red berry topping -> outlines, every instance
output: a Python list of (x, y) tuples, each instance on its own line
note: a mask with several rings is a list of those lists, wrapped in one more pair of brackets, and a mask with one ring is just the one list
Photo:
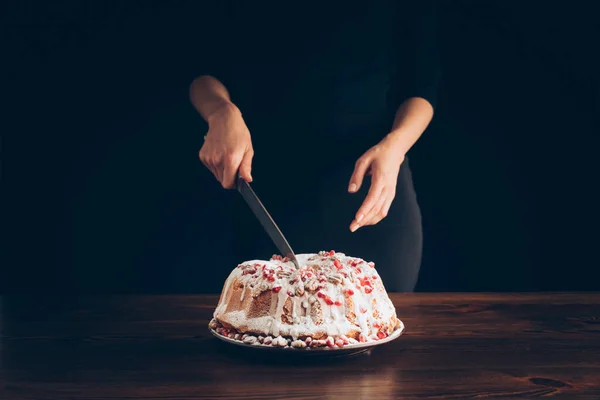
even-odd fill
[(281, 289), (283, 287), (279, 286), (274, 286), (272, 289), (273, 292), (278, 293)]
[(371, 278), (374, 280), (378, 279), (377, 278), (377, 276), (373, 275)]
[(335, 342), (333, 338), (332, 337), (328, 337), (326, 340), (326, 345), (330, 347), (333, 347), (335, 344)]
[(280, 255), (275, 255), (277, 254), (273, 255), (271, 259), (274, 260), (282, 260), (283, 257)]
[(326, 296), (324, 293), (320, 292), (318, 292), (317, 295), (319, 298), (325, 298)]
[(370, 294), (373, 290), (374, 289), (370, 286), (366, 286), (365, 289), (365, 293)]
[(324, 300), (327, 305), (333, 305), (334, 303), (332, 299), (328, 297), (325, 297)]
[(288, 290), (287, 294), (289, 295), (287, 296), (293, 297), (296, 295), (290, 290)]
[(359, 279), (361, 286), (369, 286), (370, 284), (370, 282), (368, 278), (366, 277), (362, 278), (359, 278)]
[(372, 268), (376, 267), (374, 266), (376, 265), (372, 262), (369, 262), (368, 265)]
[(346, 292), (346, 294), (350, 296), (354, 295), (354, 291), (351, 289), (347, 289)]
[(381, 331), (379, 331), (378, 333), (377, 331), (377, 336), (379, 339), (383, 339), (387, 337), (388, 335), (385, 333)]
[(342, 304), (340, 301), (336, 301), (335, 300), (334, 305), (339, 306), (343, 305)]
[(359, 337), (359, 342), (365, 342), (367, 341), (366, 337), (362, 334), (360, 334)]
[(343, 267), (341, 263), (338, 259), (334, 259), (334, 261), (333, 262), (335, 267), (339, 270), (341, 270)]
[(266, 281), (273, 282), (275, 281), (275, 277), (273, 275), (269, 275), (266, 279), (268, 280)]
[(378, 323), (376, 321), (373, 325), (373, 328), (378, 329), (382, 328), (380, 327), (382, 326)]

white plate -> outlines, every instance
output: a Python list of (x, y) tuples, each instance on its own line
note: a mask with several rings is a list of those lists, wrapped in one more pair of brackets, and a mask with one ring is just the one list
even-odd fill
[(288, 347), (283, 347), (260, 344), (247, 344), (239, 340), (234, 339), (221, 335), (211, 328), (208, 329), (215, 337), (225, 342), (238, 346), (246, 348), (284, 352), (300, 354), (343, 355), (348, 355), (360, 353), (367, 351), (374, 347), (388, 343), (396, 339), (402, 335), (405, 329), (404, 324), (400, 320), (400, 326), (392, 334), (385, 338), (379, 340), (346, 345), (342, 347), (327, 347), (329, 346), (300, 348)]

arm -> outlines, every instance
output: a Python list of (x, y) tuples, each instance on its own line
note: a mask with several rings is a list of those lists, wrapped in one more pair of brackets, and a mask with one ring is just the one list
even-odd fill
[(439, 69), (436, 38), (436, 22), (433, 1), (421, 0), (410, 2), (412, 10), (400, 10), (400, 15), (407, 16), (407, 20), (396, 24), (404, 30), (399, 35), (397, 68), (390, 100), (393, 106), (397, 107), (392, 128), (382, 141), (371, 148), (357, 160), (354, 172), (350, 180), (348, 191), (355, 194), (361, 186), (368, 170), (372, 176), (370, 189), (363, 203), (357, 212), (350, 226), (352, 233), (363, 226), (374, 225), (386, 217), (395, 196), (397, 180), (400, 168), (406, 154), (424, 132), (432, 119), (436, 102), (436, 92), (439, 79)]
[(396, 148), (400, 154), (406, 154), (411, 147), (416, 143), (429, 124), (433, 117), (434, 111), (433, 106), (426, 100), (420, 97), (413, 97), (404, 101), (397, 111), (391, 131), (387, 136), (387, 140)]
[(204, 75), (195, 79), (190, 86), (189, 94), (191, 103), (207, 123), (210, 125), (211, 116), (217, 115), (222, 111), (236, 112), (237, 108), (231, 101), (229, 92), (222, 82), (215, 78), (209, 75)]
[(234, 39), (227, 33), (227, 2), (203, 2), (201, 9), (205, 17), (202, 22), (196, 21), (194, 27), (197, 46), (190, 52), (191, 58), (196, 59), (192, 82), (189, 88), (189, 97), (192, 104), (208, 125), (208, 131), (204, 137), (204, 141), (199, 153), (199, 158), (224, 188), (231, 189), (235, 187), (235, 182), (238, 174), (248, 182), (252, 181), (251, 172), (252, 160), (254, 153), (250, 133), (238, 107), (233, 103), (228, 89), (232, 89), (233, 73), (231, 67), (234, 63), (237, 49)]
[(411, 1), (409, 6), (405, 9), (399, 9), (399, 15), (407, 17), (398, 24), (399, 28), (398, 36), (399, 38), (397, 67), (395, 71), (392, 99), (393, 104), (398, 104), (392, 128), (388, 136), (402, 154), (406, 154), (419, 138), (432, 120), (437, 101), (437, 89), (440, 78), (439, 56), (437, 42), (437, 12), (434, 0)]
[(211, 76), (204, 75), (194, 79), (190, 87), (190, 101), (207, 123), (209, 128), (203, 145), (199, 153), (199, 157), (203, 164), (209, 169), (225, 189), (235, 188), (235, 182), (238, 172), (246, 181), (251, 182), (251, 166), (254, 153), (250, 133), (239, 110), (232, 102), (227, 88), (217, 79)]

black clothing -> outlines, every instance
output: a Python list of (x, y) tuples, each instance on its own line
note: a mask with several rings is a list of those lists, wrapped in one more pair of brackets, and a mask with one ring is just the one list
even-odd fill
[[(411, 291), (415, 286), (420, 263), (422, 238), (420, 214), (407, 161), (403, 164), (398, 180), (397, 195), (387, 218), (375, 226), (361, 228), (355, 233), (349, 232), (349, 225), (365, 197), (370, 183), (367, 177), (359, 194), (348, 194), (347, 187), (356, 159), (390, 131), (397, 107), (409, 97), (423, 97), (434, 106), (438, 72), (433, 8), (429, 2), (420, 0), (404, 3), (393, 0), (373, 0), (366, 2), (307, 1), (282, 9), (284, 3), (235, 1), (220, 2), (207, 18), (211, 34), (202, 44), (205, 61), (196, 75), (211, 75), (222, 81), (230, 92), (233, 102), (239, 107), (252, 134), (255, 156), (253, 166), (254, 187), (298, 253), (332, 249), (375, 262), (389, 291)], [(268, 257), (276, 251), (245, 205), (240, 200), (237, 205), (239, 239), (235, 249), (238, 261)]]
[(423, 97), (435, 106), (439, 67), (435, 41), (435, 9), (431, 0), (417, 0), (406, 2), (399, 0), (341, 1), (323, 1), (309, 0), (291, 5), (271, 0), (254, 2), (225, 0), (207, 15), (210, 36), (200, 46), (205, 61), (195, 73), (213, 75), (223, 82), (230, 91), (233, 100), (243, 112), (247, 123), (255, 136), (263, 135), (259, 129), (295, 120), (300, 112), (307, 124), (324, 128), (322, 133), (335, 132), (346, 136), (356, 132), (356, 126), (367, 127), (384, 123), (389, 127), (399, 105), (409, 97)]

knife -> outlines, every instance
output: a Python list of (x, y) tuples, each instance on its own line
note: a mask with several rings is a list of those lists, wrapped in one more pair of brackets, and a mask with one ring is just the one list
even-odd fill
[(238, 177), (236, 187), (267, 233), (282, 255), (288, 257), (295, 265), (298, 270), (300, 266), (295, 254), (286, 239), (249, 184), (242, 177)]

